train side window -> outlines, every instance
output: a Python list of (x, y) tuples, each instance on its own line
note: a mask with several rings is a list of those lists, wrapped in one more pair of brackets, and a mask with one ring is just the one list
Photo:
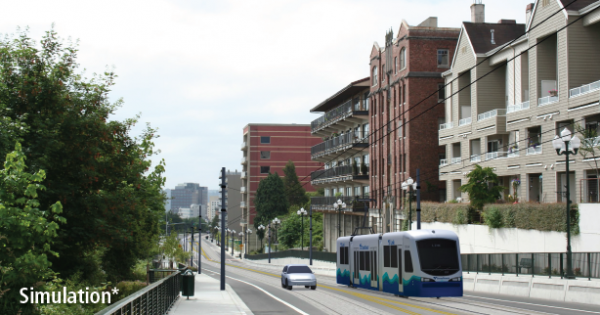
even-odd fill
[(398, 249), (397, 250), (397, 245), (393, 245), (390, 247), (391, 261), (390, 267), (393, 268), (397, 268), (398, 264), (397, 262), (398, 258), (396, 254)]
[(344, 264), (349, 264), (348, 253), (348, 247), (344, 247)]
[(384, 250), (384, 267), (390, 267), (390, 246), (383, 246)]
[(371, 257), (370, 253), (372, 252), (365, 252), (365, 270), (369, 271), (371, 270), (370, 265), (370, 261)]
[(410, 273), (414, 272), (413, 271), (413, 267), (411, 255), (410, 251), (405, 251), (405, 272)]
[(399, 260), (398, 269), (399, 282), (400, 284), (404, 283), (402, 281), (402, 258), (401, 260), (402, 254), (402, 250), (400, 249), (399, 248), (398, 253)]
[(372, 280), (375, 281), (377, 280), (377, 252), (375, 251), (373, 251), (373, 265)]
[(358, 252), (354, 252), (354, 272), (355, 276), (353, 277), (357, 278), (359, 277), (358, 270), (358, 263), (359, 261), (358, 256)]

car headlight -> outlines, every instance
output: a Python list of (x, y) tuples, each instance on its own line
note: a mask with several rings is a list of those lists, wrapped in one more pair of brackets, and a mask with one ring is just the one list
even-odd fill
[(461, 280), (461, 278), (459, 277), (455, 278), (453, 278), (448, 281), (452, 282), (460, 282)]

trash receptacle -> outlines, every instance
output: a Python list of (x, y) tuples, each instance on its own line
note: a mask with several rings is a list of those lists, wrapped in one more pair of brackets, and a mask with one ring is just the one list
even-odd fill
[(189, 300), (189, 296), (194, 296), (195, 285), (194, 281), (195, 277), (192, 271), (188, 270), (182, 273), (182, 289), (181, 287), (182, 296), (187, 296)]

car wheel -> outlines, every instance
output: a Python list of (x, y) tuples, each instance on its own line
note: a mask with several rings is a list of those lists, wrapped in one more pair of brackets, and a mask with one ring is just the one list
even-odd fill
[(286, 285), (288, 290), (292, 290), (292, 288), (293, 286), (288, 284), (286, 280)]
[(305, 288), (309, 288), (308, 284), (307, 286), (306, 284)]
[(311, 285), (311, 290), (316, 290), (317, 285), (316, 287), (316, 285), (312, 286)]
[(281, 286), (282, 284), (282, 288), (286, 288), (286, 286), (284, 282), (282, 280)]

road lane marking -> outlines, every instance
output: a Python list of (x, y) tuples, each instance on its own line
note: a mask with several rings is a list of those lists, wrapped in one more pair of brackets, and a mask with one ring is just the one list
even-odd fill
[[(277, 297), (265, 290), (260, 287), (242, 280), (231, 277), (226, 275), (226, 277), (236, 281), (238, 281), (254, 287), (258, 289), (267, 295), (281, 303), (287, 306), (300, 314), (305, 315), (309, 315), (308, 313), (304, 312), (291, 304)], [(215, 273), (220, 275), (220, 273), (214, 272)], [(201, 268), (205, 270), (207, 269), (203, 268)]]

